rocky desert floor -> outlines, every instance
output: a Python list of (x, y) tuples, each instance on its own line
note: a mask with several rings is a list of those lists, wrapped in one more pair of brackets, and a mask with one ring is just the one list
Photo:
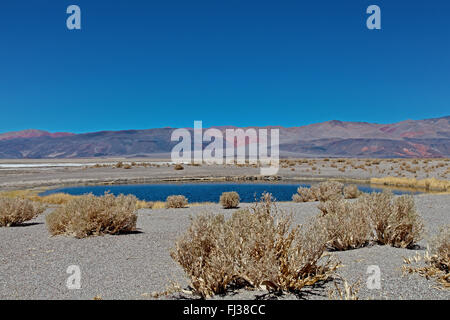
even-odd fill
[[(164, 291), (170, 282), (174, 281), (187, 289), (189, 282), (182, 269), (170, 257), (169, 252), (176, 240), (189, 226), (191, 217), (203, 212), (222, 213), (229, 217), (235, 209), (226, 210), (217, 204), (206, 204), (179, 209), (142, 209), (138, 212), (137, 233), (79, 239), (61, 236), (50, 237), (45, 224), (45, 216), (55, 209), (50, 208), (43, 214), (20, 227), (0, 228), (0, 299), (92, 299), (96, 297), (104, 299), (153, 299), (151, 293)], [(259, 168), (247, 165), (238, 166), (214, 165), (183, 165), (183, 170), (175, 170), (173, 165), (163, 161), (156, 162), (143, 159), (110, 159), (102, 161), (86, 159), (78, 162), (82, 166), (70, 166), (6, 168), (1, 164), (33, 164), (37, 161), (0, 161), (0, 191), (35, 187), (46, 188), (82, 184), (147, 183), (169, 181), (252, 180), (259, 176)], [(424, 194), (414, 195), (418, 211), (424, 219), (427, 235), (415, 250), (376, 245), (354, 250), (330, 253), (343, 264), (337, 273), (351, 284), (359, 281), (360, 289), (358, 294), (360, 299), (450, 299), (450, 292), (445, 290), (432, 279), (428, 280), (417, 275), (402, 275), (403, 258), (425, 253), (429, 237), (435, 235), (441, 227), (450, 223), (450, 194)], [(447, 180), (449, 176), (449, 159), (423, 160), (407, 159), (300, 159), (281, 161), (277, 179), (284, 181), (333, 179), (368, 181), (372, 178), (390, 176), (422, 179), (431, 177)], [(265, 291), (237, 290), (213, 299), (328, 299), (328, 293), (334, 286), (332, 281), (312, 288), (306, 288), (298, 295), (289, 294), (277, 296)], [(292, 212), (295, 224), (301, 224), (318, 213), (317, 202), (303, 203), (284, 202), (278, 204), (283, 211)], [(66, 269), (73, 264), (80, 267), (82, 289), (67, 289), (66, 282), (69, 276)], [(366, 285), (368, 266), (379, 266), (381, 273), (381, 289), (368, 289)], [(195, 297), (185, 293), (168, 296), (162, 299), (183, 299)], [(51, 160), (53, 164), (74, 162)], [(40, 160), (40, 164), (48, 164), (49, 160)], [(250, 204), (240, 204), (241, 208)]]
[[(151, 210), (141, 209), (138, 214), (137, 233), (112, 236), (104, 236), (79, 239), (62, 236), (50, 236), (45, 225), (45, 217), (52, 209), (21, 227), (0, 228), (0, 299), (92, 299), (96, 297), (104, 299), (152, 299), (151, 293), (164, 291), (171, 281), (176, 281), (184, 288), (188, 288), (188, 279), (181, 268), (170, 257), (169, 252), (178, 237), (187, 229), (191, 217), (203, 212), (223, 213), (228, 217), (235, 209), (226, 210), (215, 204), (178, 209), (157, 209)], [(415, 275), (402, 275), (403, 257), (411, 257), (417, 253), (424, 254), (428, 237), (419, 243), (419, 247), (413, 250), (374, 245), (359, 249), (330, 253), (341, 262), (342, 266), (337, 273), (351, 284), (360, 281), (360, 289), (358, 295), (360, 299), (450, 299), (450, 291), (442, 289), (436, 281)], [(450, 195), (423, 195), (414, 196), (418, 210), (424, 218), (428, 236), (434, 235), (442, 225), (450, 224)], [(329, 299), (328, 293), (334, 286), (333, 281), (310, 288), (306, 287), (297, 295), (288, 294), (277, 296), (265, 291), (237, 290), (222, 296), (217, 296), (213, 299)], [(278, 203), (280, 209), (294, 213), (294, 224), (301, 224), (318, 213), (317, 203)], [(70, 275), (66, 271), (70, 265), (80, 266), (81, 274), (81, 289), (68, 289), (65, 284)], [(381, 273), (381, 289), (367, 289), (366, 282), (368, 277), (367, 268), (374, 265), (379, 266)], [(162, 299), (196, 298), (188, 294), (175, 294)], [(241, 208), (250, 204), (241, 204)]]

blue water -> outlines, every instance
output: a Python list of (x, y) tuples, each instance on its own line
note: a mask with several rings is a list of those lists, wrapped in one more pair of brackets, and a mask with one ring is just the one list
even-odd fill
[[(187, 197), (189, 202), (218, 202), (222, 192), (235, 191), (239, 193), (242, 202), (252, 202), (256, 199), (260, 199), (262, 192), (269, 192), (279, 201), (291, 201), (293, 195), (299, 186), (310, 187), (309, 183), (194, 183), (184, 184), (174, 183), (172, 184), (154, 184), (126, 185), (92, 186), (83, 186), (62, 188), (50, 190), (43, 193), (40, 195), (47, 195), (61, 192), (73, 195), (81, 195), (91, 193), (98, 196), (103, 194), (108, 191), (115, 195), (123, 194), (127, 195), (132, 194), (141, 200), (152, 201), (165, 201), (168, 196), (173, 195), (183, 195)], [(366, 192), (380, 192), (384, 189), (378, 188), (374, 188), (367, 185), (358, 185), (359, 190)], [(411, 194), (412, 192), (391, 189), (394, 194)]]

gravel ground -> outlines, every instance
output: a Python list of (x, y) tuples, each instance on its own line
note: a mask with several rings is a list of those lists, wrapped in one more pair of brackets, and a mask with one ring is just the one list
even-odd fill
[[(45, 214), (39, 217), (22, 227), (0, 228), (0, 299), (92, 299), (97, 296), (106, 299), (149, 299), (151, 292), (164, 290), (171, 279), (186, 287), (189, 283), (182, 270), (169, 256), (169, 251), (175, 240), (189, 225), (189, 216), (205, 211), (223, 212), (229, 215), (234, 210), (225, 210), (217, 205), (206, 205), (197, 207), (178, 209), (140, 210), (138, 221), (139, 232), (131, 234), (77, 239), (59, 236), (50, 238), (45, 225)], [(361, 280), (361, 289), (358, 296), (363, 299), (450, 299), (450, 292), (437, 289), (435, 282), (415, 275), (410, 275), (403, 277), (400, 270), (404, 256), (413, 256), (416, 251), (375, 245), (370, 247), (349, 251), (333, 253), (344, 265), (337, 272), (351, 283)], [(441, 226), (450, 223), (450, 195), (415, 195), (417, 208), (424, 218), (428, 232), (433, 235)], [(290, 295), (274, 296), (262, 291), (250, 291), (240, 290), (224, 296), (218, 296), (217, 299), (259, 299), (263, 298), (292, 299), (328, 299), (327, 293), (333, 284), (327, 282), (324, 286), (306, 290), (299, 296)], [(317, 213), (316, 203), (279, 203), (280, 208), (294, 212), (294, 223), (302, 223)], [(367, 270), (368, 265), (378, 265), (381, 271), (381, 290), (370, 290), (366, 288)], [(81, 270), (81, 290), (69, 290), (66, 286), (66, 280), (70, 276), (66, 271), (70, 265), (78, 265)], [(420, 242), (421, 247), (426, 247), (426, 240)], [(176, 295), (170, 298), (180, 298)]]
[[(91, 166), (86, 167), (60, 167), (16, 169), (0, 169), (0, 189), (23, 188), (69, 185), (105, 183), (109, 184), (130, 183), (152, 183), (160, 181), (207, 180), (221, 180), (229, 178), (256, 176), (260, 176), (260, 169), (247, 166), (241, 167), (233, 165), (204, 165), (198, 166), (184, 165), (184, 170), (175, 170), (173, 165), (162, 164), (158, 167), (153, 166), (147, 167), (136, 166), (130, 169), (107, 167), (95, 168)], [(354, 159), (338, 160), (310, 159), (308, 163), (297, 163), (290, 165), (283, 162), (277, 174), (282, 180), (326, 179), (333, 178), (360, 180), (368, 180), (373, 177), (398, 176), (421, 179), (434, 177), (440, 179), (448, 179), (450, 175), (448, 159), (422, 160), (416, 164), (414, 159), (404, 159), (400, 161), (389, 159), (378, 159), (379, 164), (367, 165), (365, 159)], [(28, 165), (32, 163), (58, 163), (68, 161), (75, 163), (101, 163), (101, 159), (84, 159), (52, 160), (47, 159), (43, 160), (0, 160), (0, 164), (11, 163), (22, 163)], [(143, 159), (121, 159), (128, 163), (134, 161), (138, 162)], [(120, 159), (109, 159), (104, 161), (113, 162)], [(406, 170), (407, 165), (412, 169)]]

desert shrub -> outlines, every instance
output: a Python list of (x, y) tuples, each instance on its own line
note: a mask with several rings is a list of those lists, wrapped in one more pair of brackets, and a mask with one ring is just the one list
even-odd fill
[(369, 217), (374, 231), (375, 241), (381, 244), (387, 244), (395, 247), (410, 248), (414, 246), (416, 242), (422, 239), (424, 229), (422, 220), (415, 208), (414, 200), (410, 195), (405, 195), (395, 198), (391, 192), (365, 194), (357, 200)]
[(220, 204), (225, 208), (237, 208), (240, 202), (240, 198), (238, 193), (233, 191), (234, 192), (223, 192), (220, 198)]
[[(402, 267), (404, 273), (417, 273), (427, 278), (434, 278), (440, 282), (445, 288), (450, 288), (450, 225), (446, 225), (435, 237), (430, 240), (429, 251), (427, 251), (423, 258), (418, 254), (411, 258), (404, 258), (405, 265)], [(411, 266), (413, 262), (417, 263), (423, 260), (426, 266), (416, 267)]]
[(177, 164), (174, 166), (174, 170), (184, 170), (184, 169), (183, 165), (179, 164)]
[(51, 235), (59, 235), (63, 234), (80, 238), (87, 237), (93, 235), (116, 234), (127, 232), (135, 231), (136, 227), (137, 215), (135, 215), (137, 198), (131, 195), (126, 196), (120, 195), (116, 197), (106, 192), (104, 196), (98, 197), (91, 194), (82, 196), (68, 202), (55, 210), (46, 217), (47, 226)]
[(192, 218), (191, 224), (187, 232), (178, 239), (171, 253), (172, 258), (181, 265), (190, 278), (192, 287), (195, 293), (203, 297), (225, 292), (231, 286), (258, 288), (264, 287), (270, 290), (287, 291), (296, 291), (307, 285), (312, 285), (317, 282), (328, 279), (336, 268), (336, 264), (330, 260), (323, 257), (326, 244), (326, 235), (316, 231), (310, 226), (292, 226), (292, 217), (278, 210), (267, 193), (260, 202), (251, 207), (235, 211), (230, 219), (225, 219), (224, 214), (203, 214)]
[(188, 201), (186, 197), (182, 195), (171, 195), (173, 196), (168, 196), (166, 200), (166, 208), (183, 208), (188, 205)]
[(297, 203), (304, 202), (302, 197), (297, 193), (292, 196), (292, 201)]
[(292, 200), (295, 202), (324, 201), (334, 200), (342, 198), (343, 190), (344, 186), (342, 183), (333, 181), (328, 181), (313, 185), (309, 188), (300, 187), (297, 189), (297, 193), (293, 195)]
[(342, 183), (334, 181), (328, 181), (320, 183), (319, 184), (319, 185), (312, 189), (315, 194), (316, 198), (320, 201), (325, 201), (334, 200), (338, 199), (342, 197), (344, 185)]
[(350, 202), (340, 199), (320, 203), (319, 208), (322, 211), (322, 215), (317, 218), (316, 222), (318, 228), (323, 230), (328, 236), (327, 247), (332, 250), (347, 250), (362, 247), (368, 244), (371, 239), (371, 228), (369, 219), (360, 203)]
[(295, 202), (302, 202), (317, 201), (314, 191), (314, 189), (310, 188), (303, 187), (299, 187), (297, 190), (297, 193), (293, 195), (292, 200)]
[(448, 286), (450, 286), (450, 273), (449, 275), (450, 269), (450, 224), (442, 228), (439, 234), (431, 240), (430, 247), (431, 252), (432, 256), (430, 261), (433, 266), (442, 271), (445, 275), (444, 279), (446, 280)]
[(341, 278), (341, 284), (338, 284), (335, 279), (334, 282), (334, 288), (333, 288), (328, 292), (328, 296), (330, 300), (359, 300), (359, 298), (358, 294), (361, 288), (360, 281), (354, 282), (353, 284), (349, 284), (346, 279)]
[(325, 202), (321, 202), (318, 207), (322, 213), (317, 219), (317, 226), (328, 234), (328, 248), (336, 250), (344, 250), (361, 247), (372, 241), (382, 244), (405, 248), (411, 248), (422, 238), (423, 232), (423, 223), (421, 218), (416, 211), (414, 201), (411, 196), (403, 196), (395, 198), (392, 193), (388, 192), (378, 193), (366, 194), (352, 202), (341, 199), (333, 200)]
[(19, 198), (12, 198), (0, 197), (0, 227), (7, 227), (19, 225), (36, 217), (44, 211), (45, 207), (37, 203), (31, 201), (27, 199)]
[(343, 188), (343, 194), (345, 199), (353, 199), (357, 198), (360, 194), (360, 192), (357, 187), (356, 185), (348, 185)]
[(431, 250), (432, 254), (435, 254), (442, 258), (447, 263), (443, 263), (448, 267), (444, 268), (448, 271), (449, 271), (450, 249), (450, 225), (446, 225), (446, 226), (442, 228), (439, 234), (431, 240)]
[(121, 162), (117, 162), (115, 166), (117, 168), (122, 168), (124, 166), (123, 162), (119, 161)]

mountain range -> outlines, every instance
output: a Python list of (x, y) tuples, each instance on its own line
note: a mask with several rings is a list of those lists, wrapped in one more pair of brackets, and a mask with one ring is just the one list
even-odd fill
[[(421, 120), (408, 120), (391, 124), (381, 124), (362, 122), (347, 122), (335, 120), (298, 127), (250, 127), (255, 129), (266, 128), (278, 128), (280, 135), (280, 157), (352, 157), (375, 158), (428, 157), (433, 158), (450, 157), (450, 115), (445, 117)], [(170, 140), (173, 128), (157, 128), (141, 130), (104, 131), (78, 134), (61, 132), (57, 133), (52, 133), (40, 130), (27, 130), (0, 134), (0, 158), (7, 159), (81, 158), (92, 157), (134, 157), (169, 158), (172, 148), (177, 143)], [(224, 132), (228, 128), (238, 128), (230, 126), (228, 127), (214, 127)]]

